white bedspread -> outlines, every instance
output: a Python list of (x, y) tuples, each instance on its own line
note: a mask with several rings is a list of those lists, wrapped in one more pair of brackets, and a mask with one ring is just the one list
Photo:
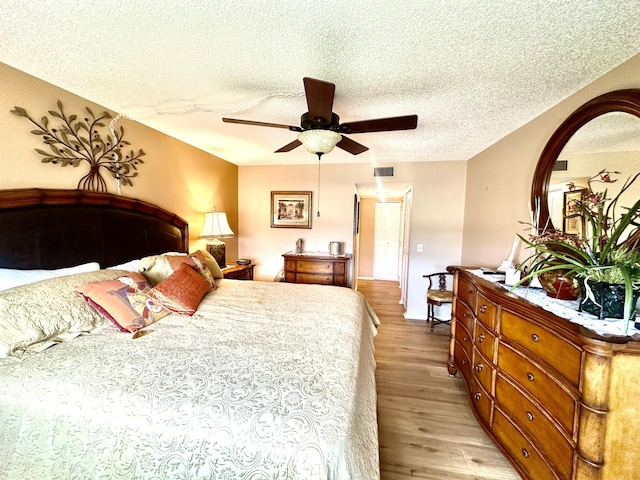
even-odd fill
[(148, 327), (149, 334), (136, 339), (109, 326), (37, 354), (0, 361), (0, 479), (129, 479), (378, 479), (379, 475), (373, 347), (375, 315), (361, 294), (345, 288), (310, 285), (222, 280), (218, 289), (207, 294), (193, 318), (169, 316)]

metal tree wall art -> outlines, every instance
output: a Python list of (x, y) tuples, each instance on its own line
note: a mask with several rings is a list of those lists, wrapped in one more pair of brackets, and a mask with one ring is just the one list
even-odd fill
[(15, 106), (11, 113), (27, 118), (38, 128), (30, 132), (42, 137), (42, 141), (49, 147), (49, 151), (35, 148), (36, 152), (43, 156), (41, 161), (45, 163), (58, 164), (63, 167), (70, 165), (76, 168), (82, 162), (88, 162), (89, 172), (79, 180), (78, 189), (107, 192), (107, 185), (102, 175), (101, 169), (108, 171), (116, 180), (118, 184), (133, 186), (131, 180), (138, 175), (137, 165), (145, 162), (140, 158), (146, 154), (140, 149), (137, 153), (132, 149), (128, 155), (122, 156), (122, 148), (131, 144), (124, 139), (124, 130), (121, 126), (118, 131), (111, 129), (112, 137), (99, 131), (106, 126), (104, 121), (112, 118), (108, 112), (103, 112), (98, 118), (89, 107), (85, 107), (87, 116), (80, 120), (76, 114), (68, 115), (64, 112), (62, 102), (57, 102), (58, 111), (50, 110), (49, 115), (59, 121), (55, 127), (47, 116), (43, 116), (39, 123), (30, 116), (24, 108)]

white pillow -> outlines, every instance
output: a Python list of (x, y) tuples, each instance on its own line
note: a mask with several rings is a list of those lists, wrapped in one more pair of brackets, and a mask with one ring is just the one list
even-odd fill
[(132, 272), (138, 272), (138, 268), (140, 261), (140, 259), (136, 259), (129, 261), (119, 265), (108, 267), (106, 268), (109, 270), (124, 270)]
[(36, 282), (42, 280), (79, 273), (95, 271), (100, 270), (100, 265), (96, 262), (92, 262), (81, 265), (52, 270), (36, 269), (31, 270), (11, 269), (0, 269), (0, 291), (9, 289), (18, 286)]

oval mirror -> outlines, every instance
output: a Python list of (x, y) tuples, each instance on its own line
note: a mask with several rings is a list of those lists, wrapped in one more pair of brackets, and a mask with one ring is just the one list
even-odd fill
[[(539, 228), (555, 229), (573, 232), (574, 226), (567, 224), (563, 214), (565, 192), (569, 182), (574, 182), (577, 187), (586, 186), (586, 181), (603, 169), (620, 172), (617, 184), (611, 184), (608, 193), (616, 194), (611, 187), (621, 185), (627, 177), (640, 171), (640, 89), (630, 89), (611, 92), (598, 97), (585, 104), (570, 115), (560, 126), (552, 136), (542, 152), (535, 171), (532, 187), (531, 204), (535, 214), (537, 210)], [(631, 204), (639, 197), (637, 188), (633, 194)]]

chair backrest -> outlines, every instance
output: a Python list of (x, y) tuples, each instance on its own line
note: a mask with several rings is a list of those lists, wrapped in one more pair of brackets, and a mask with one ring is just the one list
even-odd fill
[[(428, 278), (428, 283), (427, 290), (433, 290), (435, 289), (443, 291), (450, 290), (451, 288), (450, 286), (453, 278), (453, 274), (449, 272), (437, 272), (431, 274), (423, 275), (423, 278)], [(435, 283), (437, 280), (437, 289)]]

